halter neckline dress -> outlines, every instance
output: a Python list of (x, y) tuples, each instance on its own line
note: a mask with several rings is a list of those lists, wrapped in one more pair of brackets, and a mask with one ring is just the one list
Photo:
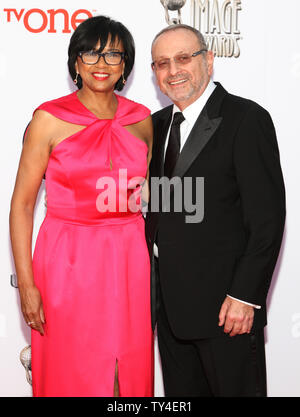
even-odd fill
[(124, 126), (139, 122), (149, 116), (150, 110), (138, 103), (117, 95), (118, 107), (113, 119), (99, 119), (82, 104), (75, 93), (43, 103), (38, 109), (43, 110), (64, 121), (85, 127), (78, 132), (60, 142), (51, 153), (46, 172), (47, 212), (38, 234), (33, 257), (34, 280), (41, 293), (46, 320), (44, 337), (34, 330), (31, 330), (33, 396), (113, 397), (116, 361), (118, 364), (118, 375), (120, 396), (153, 396), (153, 337), (150, 314), (150, 263), (145, 239), (144, 222), (138, 199), (139, 185), (147, 175), (147, 144), (131, 134)]

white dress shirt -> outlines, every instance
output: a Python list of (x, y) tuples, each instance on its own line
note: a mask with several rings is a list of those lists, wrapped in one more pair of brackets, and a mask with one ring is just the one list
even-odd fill
[(174, 104), (173, 107), (173, 114), (172, 118), (167, 135), (167, 139), (165, 145), (165, 153), (167, 148), (170, 131), (173, 120), (174, 114), (181, 111), (185, 119), (180, 126), (180, 134), (181, 144), (180, 151), (181, 151), (199, 115), (204, 107), (210, 96), (216, 87), (216, 86), (211, 79), (205, 90), (201, 96), (194, 102), (182, 111)]
[[(173, 114), (171, 122), (168, 131), (165, 146), (164, 152), (166, 153), (169, 137), (171, 126), (175, 112), (182, 112), (185, 119), (181, 124), (180, 127), (181, 142), (180, 151), (181, 151), (196, 121), (207, 102), (212, 93), (216, 87), (212, 80), (210, 80), (205, 90), (201, 96), (195, 101), (182, 111), (174, 104), (173, 107)], [(257, 309), (261, 309), (261, 306), (248, 303), (230, 296), (231, 295), (226, 294), (231, 298), (238, 301), (242, 302), (245, 304), (252, 306)], [(154, 242), (154, 255), (158, 258), (158, 247)]]

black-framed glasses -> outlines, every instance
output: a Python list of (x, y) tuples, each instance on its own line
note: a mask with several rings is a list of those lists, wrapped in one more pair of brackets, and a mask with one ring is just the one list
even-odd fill
[(98, 63), (102, 56), (104, 60), (107, 65), (120, 65), (122, 61), (125, 57), (125, 52), (112, 51), (108, 52), (101, 53), (97, 51), (82, 51), (78, 53), (78, 55), (81, 59), (84, 64), (90, 65), (94, 65)]
[(182, 66), (189, 64), (191, 62), (192, 58), (197, 56), (204, 52), (207, 52), (207, 49), (204, 48), (198, 51), (197, 51), (190, 55), (191, 54), (179, 54), (175, 56), (172, 58), (162, 58), (156, 61), (153, 61), (151, 65), (153, 69), (154, 68), (157, 70), (164, 70), (169, 68), (171, 60), (173, 59), (176, 64)]

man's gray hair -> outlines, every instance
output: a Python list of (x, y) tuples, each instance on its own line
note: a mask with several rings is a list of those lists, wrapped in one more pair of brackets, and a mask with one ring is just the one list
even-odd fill
[(175, 24), (168, 26), (160, 31), (155, 37), (152, 43), (152, 47), (157, 39), (163, 34), (170, 31), (174, 31), (179, 29), (183, 29), (188, 30), (194, 33), (198, 40), (199, 41), (200, 49), (207, 49), (207, 45), (205, 41), (204, 37), (200, 31), (188, 25), (184, 24)]

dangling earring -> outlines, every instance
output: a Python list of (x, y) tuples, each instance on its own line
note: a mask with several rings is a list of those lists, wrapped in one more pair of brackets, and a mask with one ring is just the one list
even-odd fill
[(124, 72), (122, 75), (122, 82), (124, 86), (126, 83), (126, 79), (124, 77)]
[(77, 85), (78, 81), (78, 77), (79, 73), (77, 71), (76, 76), (77, 77), (73, 80), (75, 85)]

